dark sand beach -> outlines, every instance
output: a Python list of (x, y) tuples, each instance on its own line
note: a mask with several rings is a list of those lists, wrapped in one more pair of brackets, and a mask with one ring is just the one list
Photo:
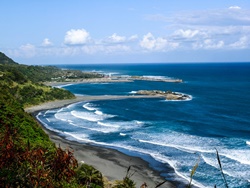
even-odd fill
[[(85, 163), (93, 166), (101, 172), (110, 181), (121, 180), (125, 177), (128, 167), (131, 166), (131, 173), (135, 173), (130, 178), (136, 182), (136, 187), (140, 187), (145, 181), (149, 188), (154, 188), (158, 184), (164, 181), (164, 178), (160, 176), (159, 172), (152, 169), (147, 162), (138, 157), (134, 157), (126, 155), (116, 150), (87, 144), (85, 144), (67, 140), (42, 126), (44, 130), (49, 136), (52, 142), (64, 149), (70, 149), (74, 151), (74, 155), (79, 163)], [(99, 100), (105, 100), (109, 99), (111, 100), (127, 98), (149, 97), (151, 96), (77, 96), (76, 99), (68, 100), (57, 101), (45, 103), (37, 106), (29, 107), (24, 110), (29, 113), (36, 114), (42, 110), (57, 108), (65, 106), (74, 103), (82, 101)], [(160, 186), (162, 188), (172, 188), (176, 186), (170, 182), (167, 182)]]

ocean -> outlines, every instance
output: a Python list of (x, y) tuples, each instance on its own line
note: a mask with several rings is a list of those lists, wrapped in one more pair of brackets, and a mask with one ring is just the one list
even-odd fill
[(193, 177), (192, 183), (198, 187), (224, 187), (224, 182), (217, 159), (216, 150), (218, 150), (224, 175), (229, 187), (245, 188), (250, 186), (250, 63), (204, 63), (162, 64), (153, 63), (151, 64), (114, 64), (92, 65), (60, 65), (59, 67), (65, 69), (73, 69), (97, 72), (108, 75), (133, 75), (157, 77), (166, 77), (182, 79), (184, 83), (176, 83), (145, 81), (139, 81), (120, 83), (80, 83), (61, 86), (77, 95), (134, 95), (137, 90), (169, 90), (190, 95), (193, 99), (185, 101), (169, 101), (159, 98), (145, 98), (114, 100), (88, 101), (72, 104), (66, 107), (40, 112), (36, 117), (49, 129), (56, 132), (67, 139), (101, 146), (116, 149), (129, 155), (138, 156), (149, 162), (152, 168), (160, 172), (167, 180), (181, 182), (188, 184), (192, 169), (198, 162), (198, 167)]

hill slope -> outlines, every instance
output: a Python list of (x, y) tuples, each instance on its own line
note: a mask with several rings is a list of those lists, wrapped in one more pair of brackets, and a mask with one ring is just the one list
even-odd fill
[[(78, 164), (71, 151), (58, 148), (53, 144), (37, 122), (30, 114), (25, 113), (22, 107), (29, 105), (37, 104), (45, 101), (59, 99), (72, 98), (75, 96), (68, 91), (62, 89), (54, 88), (41, 84), (39, 77), (45, 75), (46, 69), (52, 72), (57, 71), (57, 68), (51, 67), (47, 67), (19, 65), (2, 53), (0, 53), (0, 157), (0, 187), (82, 187), (86, 187), (86, 178), (89, 182), (88, 177), (80, 175), (94, 169), (85, 164), (77, 169)], [(98, 181), (93, 179), (91, 183), (97, 188), (103, 187), (102, 177), (101, 173), (95, 170), (99, 174)], [(32, 74), (36, 77), (35, 81), (30, 79), (30, 75), (23, 74), (31, 69)]]

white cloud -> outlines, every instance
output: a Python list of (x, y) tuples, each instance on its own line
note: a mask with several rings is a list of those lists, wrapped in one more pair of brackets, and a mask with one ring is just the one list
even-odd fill
[(35, 46), (31, 44), (27, 43), (29, 44), (22, 45), (17, 49), (9, 50), (8, 52), (11, 56), (20, 57), (31, 58), (37, 55), (37, 50)]
[(117, 44), (119, 45), (96, 45), (82, 46), (80, 49), (82, 54), (83, 53), (91, 55), (98, 53), (109, 54), (115, 54), (126, 53), (130, 51), (131, 50), (129, 46), (125, 45)]
[(129, 52), (130, 51), (130, 47), (125, 45), (116, 45), (114, 46), (109, 46), (105, 48), (104, 52), (110, 54), (116, 53), (120, 53)]
[(54, 44), (47, 38), (45, 38), (42, 43), (42, 46), (45, 47), (52, 46)]
[[(178, 49), (201, 49), (205, 50), (212, 49), (225, 49), (240, 48), (250, 48), (249, 38), (247, 39), (241, 36), (250, 36), (250, 10), (245, 10), (238, 6), (232, 6), (225, 9), (192, 11), (178, 12), (171, 15), (166, 15), (158, 14), (147, 16), (147, 18), (151, 21), (163, 22), (165, 26), (166, 30), (165, 32), (172, 32), (172, 35), (170, 34), (164, 38), (169, 42), (178, 42)], [(148, 45), (148, 49), (153, 48), (154, 44), (154, 40), (145, 40), (144, 43)]]
[(143, 39), (140, 43), (140, 46), (143, 48), (149, 49), (149, 50), (153, 49), (155, 44), (155, 40), (152, 34), (150, 33), (146, 34), (148, 35), (144, 35)]
[(90, 36), (88, 32), (84, 29), (76, 29), (78, 30), (71, 29), (71, 30), (67, 32), (64, 39), (64, 43), (68, 45), (81, 45), (85, 44), (90, 40)]
[(241, 37), (238, 41), (237, 41), (231, 44), (230, 43), (230, 47), (238, 49), (243, 49), (249, 47), (250, 43), (249, 38), (246, 36)]
[(131, 36), (130, 36), (128, 40), (130, 41), (134, 41), (138, 39), (138, 35), (133, 35)]
[[(175, 14), (169, 15), (156, 14), (154, 15), (149, 15), (145, 18), (151, 21), (161, 21), (169, 24), (172, 28), (176, 26), (176, 27), (185, 26), (218, 26), (245, 26), (250, 24), (250, 14), (249, 10), (244, 10), (242, 9), (238, 6), (232, 6), (227, 9), (207, 10), (196, 11), (188, 12), (189, 11), (183, 12), (176, 12)], [(239, 10), (237, 11), (231, 11), (233, 10)]]
[(215, 41), (210, 39), (206, 39), (203, 41), (199, 41), (195, 43), (192, 44), (193, 49), (221, 49), (223, 48), (225, 44), (224, 45), (224, 41), (220, 40), (221, 41)]
[(223, 47), (224, 46), (224, 42), (220, 40), (221, 41), (215, 42), (210, 39), (206, 39), (204, 42), (204, 46), (205, 44), (204, 48), (209, 49), (219, 49)]
[(190, 39), (199, 38), (203, 38), (207, 37), (207, 33), (204, 31), (203, 31), (196, 29), (179, 29), (175, 31), (173, 35), (175, 38)]
[(199, 34), (199, 30), (189, 30), (191, 29), (185, 30), (182, 29), (175, 31), (175, 34), (180, 36), (184, 38), (192, 38), (198, 34)]
[(36, 47), (34, 45), (30, 44), (28, 44), (20, 46), (19, 51), (19, 55), (27, 57), (34, 57), (36, 54)]
[(125, 41), (126, 39), (126, 37), (124, 36), (120, 36), (115, 33), (113, 35), (108, 37), (108, 40), (111, 42), (116, 43), (120, 43)]
[(142, 40), (140, 42), (140, 46), (145, 49), (150, 50), (159, 51), (164, 50), (162, 51), (178, 47), (179, 44), (177, 43), (168, 42), (168, 40), (164, 38), (160, 37), (156, 38), (150, 33), (144, 35)]
[(238, 6), (230, 6), (229, 9), (234, 10), (240, 10), (242, 8)]

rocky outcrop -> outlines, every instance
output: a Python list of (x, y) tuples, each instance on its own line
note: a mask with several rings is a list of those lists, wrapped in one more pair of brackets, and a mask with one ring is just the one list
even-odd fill
[(165, 82), (169, 82), (180, 83), (184, 81), (180, 79), (169, 78), (159, 77), (155, 76), (157, 77), (143, 76), (132, 76), (128, 79), (135, 80), (148, 81), (152, 81)]
[(168, 100), (188, 100), (192, 98), (188, 95), (180, 93), (169, 91), (153, 90), (140, 90), (135, 93), (137, 94), (143, 95), (160, 96), (164, 97)]

